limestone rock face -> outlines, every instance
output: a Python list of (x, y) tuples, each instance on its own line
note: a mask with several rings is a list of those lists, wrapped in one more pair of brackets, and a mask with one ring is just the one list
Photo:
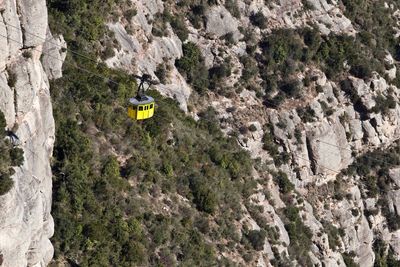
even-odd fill
[[(0, 15), (0, 35), (9, 36), (8, 40), (0, 36), (0, 109), (5, 115), (8, 129), (13, 130), (20, 140), (20, 146), (24, 151), (24, 163), (21, 167), (15, 168), (16, 173), (12, 177), (15, 186), (6, 194), (0, 197), (0, 254), (3, 262), (1, 267), (46, 266), (50, 261), (53, 254), (53, 248), (49, 238), (53, 235), (54, 225), (51, 215), (52, 175), (49, 160), (52, 154), (54, 139), (54, 123), (50, 98), (48, 79), (40, 61), (41, 48), (46, 37), (47, 21), (47, 12), (45, 0), (32, 1), (24, 0), (2, 0), (0, 4), (0, 10), (4, 10)], [(11, 87), (7, 84), (11, 74), (16, 77), (16, 83)], [(31, 52), (32, 56), (28, 58), (22, 56), (23, 48)]]
[(234, 39), (238, 41), (240, 34), (238, 30), (238, 24), (236, 20), (232, 16), (223, 6), (215, 6), (208, 11), (206, 17), (207, 15), (206, 32), (213, 34), (217, 37), (220, 37), (227, 34), (232, 34)]
[(338, 120), (331, 124), (324, 122), (317, 126), (309, 135), (309, 142), (310, 152), (315, 163), (315, 173), (331, 173), (336, 174), (337, 171), (348, 166), (351, 158), (351, 154), (346, 137), (345, 130)]
[(43, 47), (43, 57), (42, 61), (44, 69), (49, 79), (56, 79), (62, 77), (62, 66), (64, 61), (66, 57), (67, 48), (66, 43), (62, 36), (58, 36), (54, 37), (51, 33), (49, 29), (47, 29), (46, 40)]
[[(248, 55), (249, 41), (256, 44), (275, 29), (292, 29), (315, 26), (322, 35), (336, 34), (355, 35), (356, 31), (351, 22), (345, 15), (343, 5), (338, 1), (319, 0), (235, 1), (237, 9), (233, 10), (227, 5), (227, 1), (217, 1), (209, 5), (201, 18), (202, 25), (194, 27), (186, 16), (184, 22), (189, 32), (188, 41), (195, 43), (203, 54), (205, 67), (209, 69), (228, 60), (232, 71), (223, 83), (225, 95), (209, 90), (204, 98), (194, 94), (189, 110), (187, 104), (193, 91), (174, 66), (175, 60), (183, 56), (182, 43), (169, 23), (165, 21), (163, 37), (152, 35), (156, 14), (170, 8), (169, 3), (158, 0), (131, 0), (138, 12), (129, 22), (124, 18), (108, 23), (108, 27), (114, 34), (119, 47), (114, 48), (115, 56), (105, 61), (107, 65), (114, 68), (122, 68), (133, 73), (148, 73), (154, 77), (158, 66), (163, 64), (168, 72), (165, 81), (156, 87), (162, 94), (177, 99), (182, 109), (191, 112), (194, 118), (198, 118), (197, 113), (210, 106), (215, 109), (223, 132), (231, 136), (260, 163), (258, 193), (252, 196), (252, 204), (262, 207), (259, 216), (265, 220), (257, 220), (247, 213), (241, 223), (255, 230), (268, 226), (275, 233), (277, 240), (265, 242), (264, 250), (259, 252), (255, 266), (269, 266), (272, 259), (285, 258), (293, 241), (285, 227), (286, 222), (281, 210), (290, 205), (298, 207), (302, 222), (312, 231), (312, 245), (309, 254), (310, 260), (317, 266), (346, 266), (342, 253), (354, 255), (353, 260), (361, 266), (373, 266), (375, 257), (373, 249), (373, 241), (381, 234), (400, 259), (400, 231), (389, 232), (385, 217), (379, 213), (379, 201), (375, 196), (366, 198), (361, 178), (356, 175), (336, 175), (352, 164), (355, 158), (375, 149), (388, 147), (400, 138), (400, 107), (397, 103), (400, 97), (400, 90), (375, 73), (372, 78), (363, 80), (349, 75), (345, 78), (351, 94), (356, 96), (357, 102), (349, 96), (342, 84), (328, 79), (316, 66), (309, 66), (295, 74), (303, 80), (304, 94), (301, 99), (289, 98), (277, 108), (272, 108), (256, 94), (266, 90), (258, 75), (246, 89), (240, 81), (245, 65), (238, 59)], [(391, 212), (400, 213), (400, 170), (393, 169), (388, 172), (393, 185), (386, 197)], [(287, 175), (287, 179), (293, 184), (296, 193), (283, 197), (277, 182), (271, 176), (279, 171)], [(385, 58), (389, 80), (396, 77), (395, 61), (390, 54)], [(253, 25), (250, 16), (261, 13), (265, 18), (265, 26)], [(384, 112), (380, 110), (380, 103), (393, 98), (397, 104)], [(331, 230), (337, 228), (340, 232), (335, 247), (331, 245), (333, 236)], [(308, 85), (304, 82), (306, 77), (312, 77)], [(247, 35), (246, 29), (251, 29), (251, 36)], [(13, 103), (3, 103), (4, 108)], [(2, 94), (10, 94), (9, 90)]]

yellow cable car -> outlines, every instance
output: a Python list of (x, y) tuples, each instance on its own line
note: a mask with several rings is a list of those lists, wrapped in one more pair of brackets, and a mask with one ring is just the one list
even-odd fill
[(153, 98), (144, 94), (145, 90), (144, 83), (147, 83), (149, 88), (151, 84), (157, 84), (156, 82), (151, 80), (151, 76), (146, 74), (141, 76), (133, 75), (136, 78), (140, 80), (140, 84), (139, 84), (137, 96), (129, 99), (128, 110), (128, 116), (135, 120), (144, 120), (150, 118), (154, 115), (155, 106), (155, 102)]
[(144, 96), (139, 99), (135, 98), (133, 98), (129, 99), (128, 114), (129, 117), (135, 120), (142, 120), (150, 118), (154, 115), (155, 102), (153, 98), (149, 96)]

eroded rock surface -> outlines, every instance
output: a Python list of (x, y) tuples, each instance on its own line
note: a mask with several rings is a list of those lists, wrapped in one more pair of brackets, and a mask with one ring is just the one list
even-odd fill
[[(24, 152), (24, 163), (21, 167), (15, 168), (16, 173), (12, 177), (14, 185), (10, 192), (0, 197), (0, 251), (2, 266), (7, 267), (32, 266), (46, 266), (53, 257), (53, 248), (49, 238), (53, 235), (54, 225), (51, 214), (52, 177), (49, 159), (52, 153), (54, 138), (54, 123), (50, 98), (48, 78), (39, 59), (43, 43), (46, 37), (47, 21), (47, 11), (45, 1), (5, 0), (0, 2), (0, 10), (4, 10), (0, 15), (0, 34), (8, 36), (8, 40), (0, 36), (0, 109), (5, 115), (8, 129), (13, 130), (20, 140), (20, 145)], [(10, 84), (11, 74), (16, 78), (15, 84)], [(23, 56), (24, 51), (29, 52)]]

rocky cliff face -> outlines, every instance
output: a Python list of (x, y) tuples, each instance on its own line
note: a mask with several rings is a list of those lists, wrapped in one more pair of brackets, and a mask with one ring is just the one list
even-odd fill
[[(306, 256), (316, 266), (345, 266), (353, 261), (361, 266), (372, 266), (378, 256), (375, 247), (378, 239), (390, 246), (383, 248), (396, 259), (400, 258), (400, 229), (393, 227), (400, 214), (399, 169), (392, 167), (383, 176), (383, 182), (359, 172), (341, 172), (356, 162), (358, 157), (380, 148), (395, 147), (400, 134), (399, 109), (400, 90), (389, 82), (397, 77), (395, 63), (389, 53), (386, 58), (387, 78), (375, 73), (365, 80), (346, 74), (345, 85), (329, 78), (316, 66), (308, 66), (296, 73), (298, 81), (310, 76), (301, 100), (289, 98), (277, 108), (273, 108), (252, 90), (233, 90), (246, 68), (239, 58), (247, 54), (250, 36), (256, 44), (275, 29), (294, 29), (314, 25), (323, 36), (339, 34), (354, 36), (357, 31), (350, 19), (345, 16), (341, 2), (320, 0), (293, 1), (215, 1), (197, 18), (183, 19), (188, 31), (188, 40), (197, 44), (208, 69), (228, 59), (233, 71), (224, 81), (224, 86), (231, 88), (233, 93), (226, 95), (210, 91), (204, 96), (197, 95), (175, 66), (175, 61), (183, 55), (182, 40), (170, 22), (160, 22), (160, 16), (167, 7), (175, 13), (175, 3), (155, 0), (134, 1), (130, 3), (138, 13), (130, 17), (116, 18), (107, 25), (116, 40), (115, 55), (106, 60), (107, 66), (126, 69), (131, 72), (145, 72), (155, 76), (160, 65), (166, 66), (167, 73), (157, 89), (163, 94), (177, 99), (182, 109), (196, 117), (198, 112), (211, 105), (217, 112), (221, 127), (226, 134), (236, 136), (238, 143), (260, 163), (254, 174), (258, 182), (257, 191), (243, 207), (245, 216), (240, 219), (239, 236), (243, 227), (252, 230), (268, 229), (268, 235), (255, 259), (247, 259), (237, 251), (228, 251), (225, 256), (242, 265), (267, 266), (281, 262), (305, 266), (301, 260)], [(23, 166), (16, 169), (14, 188), (0, 199), (0, 266), (45, 266), (51, 259), (53, 251), (49, 238), (53, 232), (53, 221), (50, 214), (51, 200), (51, 171), (49, 162), (54, 140), (54, 125), (50, 100), (48, 78), (60, 77), (61, 61), (66, 57), (57, 48), (64, 46), (62, 38), (52, 38), (48, 30), (45, 1), (11, 0), (0, 0), (0, 108), (6, 116), (8, 128), (16, 133), (24, 152), (25, 161)], [(380, 194), (373, 191), (377, 183), (383, 183)], [(161, 34), (153, 30), (161, 23), (165, 24)], [(260, 88), (260, 77), (255, 77), (253, 87)], [(43, 49), (48, 53), (42, 58), (43, 64), (39, 61)], [(302, 246), (308, 244), (311, 249), (303, 251)], [(395, 103), (386, 104), (391, 98)], [(373, 175), (382, 176), (377, 170)], [(301, 236), (306, 231), (309, 237)], [(385, 8), (393, 8), (385, 3)], [(383, 107), (383, 102), (390, 107)]]
[(44, 0), (33, 1), (17, 0), (1, 0), (0, 5), (0, 108), (5, 115), (8, 129), (13, 131), (19, 137), (19, 146), (24, 150), (24, 162), (23, 166), (16, 168), (13, 177), (14, 185), (10, 192), (0, 197), (0, 266), (46, 266), (51, 260), (53, 253), (53, 248), (49, 239), (53, 233), (54, 226), (51, 214), (52, 176), (50, 164), (54, 140), (54, 123), (50, 98), (48, 79), (40, 60), (47, 29), (47, 15), (46, 4)]
[[(277, 228), (279, 242), (268, 240), (257, 262), (257, 266), (267, 266), (270, 261), (292, 253), (287, 250), (292, 241), (283, 223), (281, 210), (290, 203), (298, 208), (303, 222), (312, 232), (312, 246), (308, 254), (313, 263), (319, 266), (344, 266), (349, 263), (349, 257), (360, 266), (373, 266), (376, 256), (374, 248), (377, 239), (381, 239), (389, 245), (391, 253), (396, 258), (400, 258), (399, 241), (400, 231), (391, 229), (378, 204), (378, 197), (369, 197), (363, 176), (340, 173), (356, 161), (357, 157), (375, 149), (389, 147), (395, 144), (400, 132), (399, 115), (400, 106), (396, 104), (384, 111), (379, 100), (385, 101), (393, 97), (395, 102), (399, 101), (399, 89), (389, 83), (397, 76), (392, 57), (388, 54), (386, 60), (391, 67), (386, 70), (386, 79), (375, 73), (368, 79), (363, 80), (350, 75), (346, 78), (353, 97), (337, 81), (329, 80), (320, 69), (313, 67), (303, 70), (297, 78), (301, 80), (307, 74), (313, 81), (306, 86), (307, 94), (301, 101), (290, 99), (278, 108), (269, 108), (270, 104), (262, 101), (254, 92), (245, 89), (228, 97), (209, 92), (206, 98), (194, 98), (199, 102), (191, 103), (193, 111), (203, 110), (205, 105), (212, 105), (218, 112), (222, 129), (228, 134), (237, 133), (239, 143), (249, 152), (268, 166), (269, 171), (259, 173), (264, 179), (273, 178), (266, 183), (260, 182), (260, 192), (252, 197), (253, 204), (262, 208), (263, 226), (258, 223), (250, 215), (243, 223), (256, 230), (266, 226)], [(208, 68), (229, 57), (233, 74), (226, 79), (224, 85), (231, 86), (237, 82), (245, 67), (237, 59), (246, 54), (246, 40), (242, 34), (250, 25), (249, 18), (257, 12), (262, 13), (267, 19), (266, 25), (252, 29), (256, 41), (278, 28), (298, 28), (314, 24), (322, 35), (336, 34), (355, 35), (356, 31), (352, 23), (343, 13), (344, 7), (337, 1), (282, 1), (235, 1), (239, 15), (235, 17), (224, 6), (228, 1), (224, 1), (208, 8), (204, 16), (204, 27), (193, 27), (189, 21), (185, 21), (189, 31), (188, 40), (197, 44), (201, 50)], [(166, 82), (158, 87), (159, 91), (178, 100), (186, 111), (191, 89), (173, 65), (174, 60), (182, 56), (181, 41), (167, 22), (165, 37), (153, 36), (152, 31), (158, 13), (162, 13), (165, 7), (162, 1), (144, 1), (133, 1), (138, 13), (131, 21), (123, 19), (108, 25), (121, 46), (116, 52), (116, 56), (107, 60), (109, 66), (137, 70), (154, 74), (158, 64), (165, 63), (170, 66)], [(392, 213), (398, 212), (399, 195), (396, 184), (398, 180), (398, 169), (390, 169), (391, 180), (383, 197)], [(284, 171), (295, 186), (296, 193), (289, 202), (279, 191), (273, 172)], [(270, 152), (263, 149), (265, 134), (272, 136), (279, 152), (288, 155), (285, 164), (275, 164)], [(228, 45), (222, 38), (229, 33), (233, 44)], [(308, 120), (301, 111), (305, 109), (314, 117)], [(254, 130), (239, 132), (240, 128), (252, 126)], [(339, 188), (344, 197), (334, 196)], [(340, 235), (332, 235), (333, 229), (339, 229)], [(392, 8), (389, 4), (384, 8)]]

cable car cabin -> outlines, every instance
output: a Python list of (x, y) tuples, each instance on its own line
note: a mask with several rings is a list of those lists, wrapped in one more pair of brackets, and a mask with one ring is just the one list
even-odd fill
[(128, 115), (129, 117), (135, 120), (142, 120), (150, 118), (154, 115), (155, 102), (153, 98), (149, 96), (141, 96), (143, 97), (133, 98), (129, 98)]

